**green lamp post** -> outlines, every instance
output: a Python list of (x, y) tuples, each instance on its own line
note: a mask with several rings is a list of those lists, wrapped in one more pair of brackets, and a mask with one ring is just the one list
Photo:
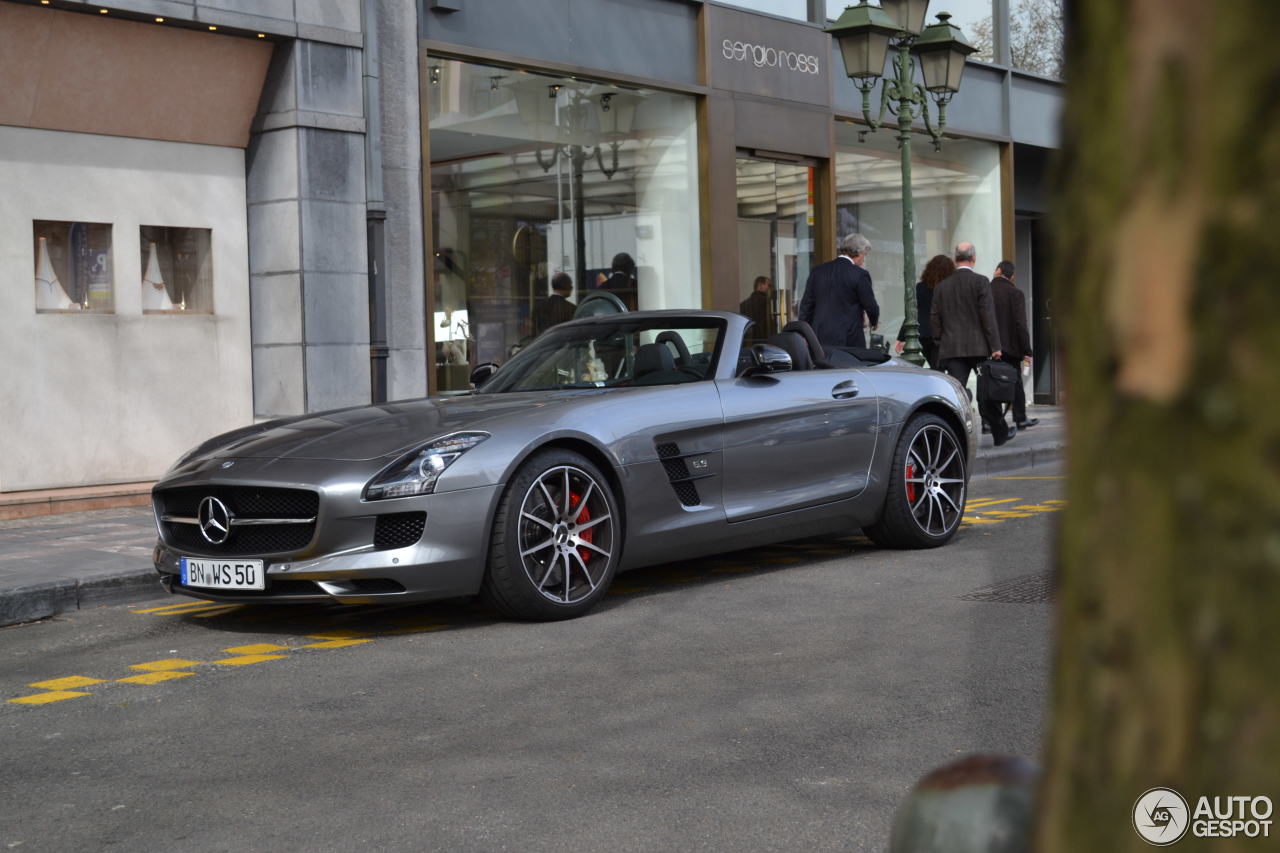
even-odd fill
[[(863, 95), (863, 115), (872, 132), (881, 126), (888, 111), (897, 115), (901, 158), (904, 268), (904, 359), (921, 366), (924, 362), (918, 335), (919, 326), (915, 290), (914, 232), (910, 148), (913, 121), (920, 117), (939, 151), (948, 103), (959, 88), (966, 57), (977, 49), (966, 42), (946, 12), (937, 14), (938, 21), (925, 27), (928, 0), (882, 0), (879, 7), (864, 1), (848, 8), (827, 31), (838, 41), (846, 72)], [(871, 93), (885, 71), (885, 59), (890, 47), (896, 48), (897, 56), (892, 58), (893, 76), (883, 82), (879, 115), (872, 117)], [(915, 80), (913, 54), (919, 57), (923, 85)], [(937, 110), (937, 124), (931, 118), (927, 95), (932, 94)]]

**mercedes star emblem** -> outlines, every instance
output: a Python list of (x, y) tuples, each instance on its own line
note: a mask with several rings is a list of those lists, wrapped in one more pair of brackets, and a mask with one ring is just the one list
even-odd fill
[(225, 504), (215, 497), (210, 496), (204, 498), (199, 505), (198, 516), (199, 528), (204, 538), (209, 542), (216, 545), (224, 543), (229, 536), (231, 524), (231, 515)]

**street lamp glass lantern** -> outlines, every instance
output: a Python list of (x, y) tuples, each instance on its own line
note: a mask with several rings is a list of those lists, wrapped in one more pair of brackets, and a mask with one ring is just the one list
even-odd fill
[(929, 0), (881, 0), (881, 5), (884, 11), (895, 23), (899, 31), (917, 34), (924, 29), (928, 8)]
[(838, 20), (825, 30), (838, 40), (847, 75), (856, 80), (873, 80), (883, 75), (889, 41), (899, 30), (896, 24), (879, 8), (864, 0), (856, 6), (847, 7)]
[(912, 46), (912, 50), (920, 59), (925, 88), (934, 94), (949, 95), (958, 91), (967, 56), (975, 52), (976, 48), (965, 41), (958, 27), (949, 23), (950, 14), (939, 12), (938, 21), (926, 28)]

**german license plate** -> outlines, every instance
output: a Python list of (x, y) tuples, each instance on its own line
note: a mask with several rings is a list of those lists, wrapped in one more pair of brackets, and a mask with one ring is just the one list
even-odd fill
[(265, 576), (263, 560), (213, 560), (182, 557), (180, 562), (181, 584), (185, 586), (208, 588), (243, 590), (265, 590)]

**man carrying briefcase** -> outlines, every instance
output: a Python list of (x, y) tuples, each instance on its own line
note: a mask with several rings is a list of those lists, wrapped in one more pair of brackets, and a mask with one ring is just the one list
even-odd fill
[[(973, 271), (977, 253), (971, 243), (964, 242), (957, 245), (955, 252), (956, 271), (938, 284), (934, 291), (931, 320), (942, 370), (957, 379), (962, 385), (967, 384), (970, 373), (988, 358), (998, 361), (1001, 357), (1001, 343), (995, 318), (989, 279)], [(1016, 428), (1006, 423), (999, 403), (985, 399), (979, 394), (978, 407), (981, 417), (991, 428), (995, 446), (1003, 445), (1016, 434)]]

